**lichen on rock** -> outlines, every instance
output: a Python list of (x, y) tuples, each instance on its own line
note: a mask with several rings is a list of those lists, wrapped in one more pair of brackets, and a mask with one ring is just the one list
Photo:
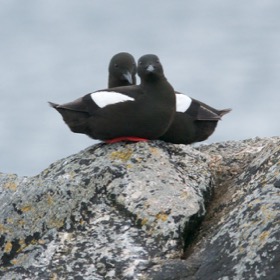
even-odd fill
[[(61, 257), (57, 250), (67, 251), (64, 265), (59, 259), (60, 266), (64, 267), (63, 276), (67, 271), (67, 266), (79, 266), (84, 275), (101, 275), (105, 277), (112, 277), (117, 274), (116, 267), (122, 267), (122, 277), (133, 277), (142, 271), (144, 267), (150, 267), (155, 260), (163, 258), (179, 258), (183, 251), (186, 232), (193, 232), (193, 219), (201, 220), (205, 213), (205, 198), (209, 198), (212, 188), (207, 156), (187, 146), (173, 145), (158, 141), (153, 141), (146, 143), (137, 143), (133, 144), (121, 143), (111, 145), (99, 144), (91, 147), (77, 154), (56, 162), (37, 176), (24, 179), (17, 183), (16, 191), (10, 189), (2, 194), (1, 200), (7, 202), (1, 213), (0, 220), (5, 230), (1, 232), (2, 243), (1, 260), (7, 271), (11, 270), (8, 265), (13, 265), (13, 271), (20, 267), (25, 267), (27, 276), (29, 270), (41, 277), (48, 277), (56, 270), (53, 266), (53, 262)], [(13, 184), (16, 179), (8, 181), (4, 174), (0, 180)], [(95, 266), (84, 264), (84, 259), (91, 259)], [(79, 251), (79, 257), (74, 253)], [(50, 249), (56, 246), (56, 250)], [(49, 263), (45, 264), (47, 258)], [(13, 196), (9, 195), (13, 191)]]
[(234, 141), (197, 146), (175, 145), (159, 141), (151, 141), (144, 143), (135, 143), (97, 144), (78, 153), (55, 162), (35, 177), (19, 177), (15, 175), (0, 173), (1, 190), (0, 197), (0, 237), (1, 279), (156, 279), (193, 279), (280, 279), (280, 245), (280, 183), (280, 137)]

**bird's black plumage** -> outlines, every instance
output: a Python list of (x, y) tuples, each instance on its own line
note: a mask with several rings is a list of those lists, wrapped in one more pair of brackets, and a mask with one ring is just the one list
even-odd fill
[[(149, 139), (156, 139), (165, 133), (170, 125), (174, 117), (176, 104), (174, 90), (165, 77), (162, 66), (157, 56), (153, 55), (146, 55), (139, 58), (137, 71), (141, 80), (140, 85), (126, 86), (107, 89), (88, 94), (72, 102), (61, 105), (50, 103), (62, 116), (65, 122), (73, 132), (86, 134), (92, 138), (102, 140), (108, 140), (121, 137), (137, 137)], [(109, 100), (113, 96), (113, 103)]]
[[(160, 137), (159, 139), (176, 144), (189, 144), (203, 141), (209, 138), (214, 132), (217, 126), (219, 120), (221, 120), (222, 116), (230, 112), (231, 109), (218, 110), (204, 103), (193, 98), (189, 97), (190, 99), (190, 105), (185, 111), (181, 112), (176, 111), (174, 119), (171, 125), (165, 134)], [(181, 93), (175, 91), (177, 101), (180, 100)]]

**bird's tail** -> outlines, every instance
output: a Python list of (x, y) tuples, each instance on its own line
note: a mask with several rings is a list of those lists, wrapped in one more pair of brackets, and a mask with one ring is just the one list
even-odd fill
[(56, 109), (59, 105), (55, 103), (51, 102), (48, 102), (51, 107)]
[(231, 111), (233, 110), (230, 108), (227, 109), (219, 110), (219, 116), (221, 117), (230, 112)]

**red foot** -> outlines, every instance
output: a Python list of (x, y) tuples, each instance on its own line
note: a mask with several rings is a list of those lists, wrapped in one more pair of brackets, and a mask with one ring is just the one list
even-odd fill
[(105, 140), (105, 141), (107, 144), (111, 144), (123, 141), (138, 142), (147, 142), (148, 140), (148, 139), (137, 137), (132, 137), (134, 136), (130, 137), (129, 136), (127, 137), (122, 137), (114, 138), (109, 140)]

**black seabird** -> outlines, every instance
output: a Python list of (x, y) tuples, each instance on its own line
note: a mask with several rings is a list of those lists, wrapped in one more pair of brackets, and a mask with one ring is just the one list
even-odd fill
[(176, 144), (189, 144), (203, 141), (213, 134), (217, 125), (219, 120), (221, 120), (222, 116), (230, 112), (231, 109), (218, 110), (202, 102), (192, 98), (184, 94), (175, 91), (176, 99), (176, 113), (173, 121), (167, 132), (159, 138), (159, 139)]
[(141, 81), (139, 85), (112, 88), (97, 91), (86, 95), (72, 102), (60, 105), (50, 102), (50, 105), (58, 111), (62, 116), (65, 122), (73, 132), (85, 134), (94, 139), (102, 140), (111, 143), (126, 140), (133, 141), (137, 141), (149, 139), (156, 139), (165, 133), (173, 120), (175, 112), (176, 103), (174, 91), (172, 87), (165, 78), (162, 66), (157, 56), (149, 54), (143, 56), (139, 59), (137, 71)]
[(118, 87), (123, 86), (135, 85), (136, 83), (136, 63), (133, 56), (130, 54), (126, 52), (121, 52), (115, 55), (114, 55), (110, 61), (108, 70), (109, 70), (108, 88)]
[[(219, 120), (221, 120), (222, 116), (230, 112), (231, 109), (218, 110), (200, 101), (178, 92), (175, 92), (176, 96), (176, 113), (173, 121), (167, 132), (158, 139), (177, 144), (189, 144), (206, 140), (214, 132)], [(132, 71), (133, 67), (133, 62), (134, 60), (132, 55), (125, 53), (121, 53), (114, 56), (110, 62), (109, 73), (109, 88), (110, 86), (110, 81), (114, 80), (114, 84), (120, 86), (126, 86), (127, 82), (121, 73), (131, 73), (133, 84), (136, 84), (135, 72)], [(118, 58), (117, 64), (123, 66), (118, 69), (126, 69), (116, 75), (117, 71), (113, 66), (114, 64), (114, 57)], [(111, 79), (113, 75), (114, 79)]]

